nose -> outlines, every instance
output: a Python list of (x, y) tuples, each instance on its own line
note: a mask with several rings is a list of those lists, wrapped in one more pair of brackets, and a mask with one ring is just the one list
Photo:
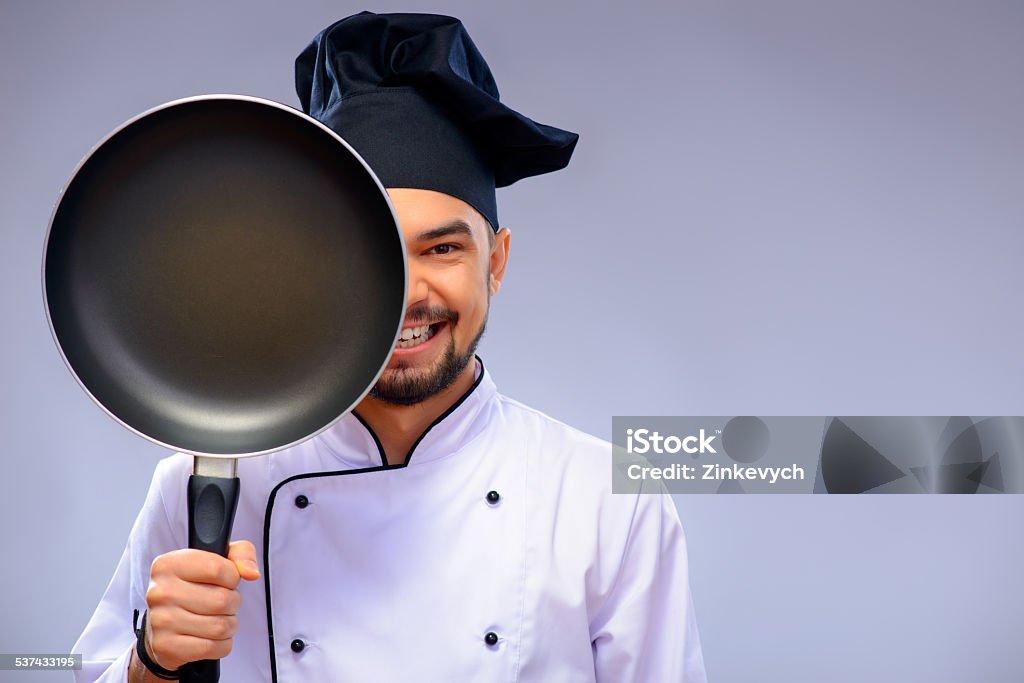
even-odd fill
[(426, 300), (429, 294), (429, 285), (423, 267), (416, 263), (416, 259), (408, 259), (408, 290), (407, 309), (418, 303)]

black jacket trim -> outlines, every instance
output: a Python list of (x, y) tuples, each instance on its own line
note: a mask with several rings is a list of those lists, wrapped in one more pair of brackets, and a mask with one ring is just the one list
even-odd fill
[(264, 582), (272, 683), (277, 683), (276, 658), (272, 612), (271, 589), (271, 574), (269, 552), (271, 520), (273, 507), (278, 491), (288, 483), (302, 479), (349, 475), (403, 468), (407, 466), (415, 449), (430, 430), (439, 424), (465, 402), (480, 384), (484, 376), (484, 367), (482, 359), (475, 355), (476, 360), (480, 362), (481, 372), (472, 385), (463, 395), (428, 426), (411, 447), (402, 464), (388, 465), (386, 457), (381, 441), (366, 421), (353, 410), (352, 413), (369, 432), (377, 447), (382, 464), (378, 466), (332, 471), (307, 473), (291, 476), (275, 485), (268, 498), (264, 524), (263, 545)]
[(416, 448), (426, 435), (436, 426), (445, 419), (467, 400), (483, 380), (484, 374), (484, 367), (482, 359), (477, 356), (474, 357), (480, 362), (481, 368), (481, 372), (469, 389), (454, 403), (429, 425), (413, 444), (404, 459), (404, 465), (408, 465)]
[(364, 420), (365, 419), (353, 410), (352, 414), (364, 427), (372, 437), (377, 447), (382, 466), (388, 466), (386, 455), (381, 441), (370, 425)]

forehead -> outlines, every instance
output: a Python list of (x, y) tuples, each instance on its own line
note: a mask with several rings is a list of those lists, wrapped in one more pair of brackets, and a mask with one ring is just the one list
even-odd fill
[(408, 188), (386, 188), (407, 241), (420, 233), (460, 220), (470, 225), (475, 239), (486, 238), (486, 231), (490, 230), (485, 219), (477, 210), (467, 203), (455, 197), (437, 191)]

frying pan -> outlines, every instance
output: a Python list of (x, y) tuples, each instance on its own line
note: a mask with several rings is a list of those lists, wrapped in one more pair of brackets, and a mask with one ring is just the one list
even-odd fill
[[(316, 120), (280, 103), (247, 96), (209, 95), (168, 102), (129, 120), (106, 137), (79, 165), (61, 194), (50, 220), (43, 259), (43, 293), (49, 325), (60, 353), (79, 384), (102, 409), (128, 429), (160, 445), (196, 456), (188, 486), (189, 546), (226, 555), (238, 494), (237, 459), (286, 449), (325, 430), (358, 403), (376, 382), (398, 341), (406, 307), (407, 277), (404, 242), (389, 196), (368, 166), (346, 142)], [(217, 681), (218, 661), (189, 664), (184, 680)]]

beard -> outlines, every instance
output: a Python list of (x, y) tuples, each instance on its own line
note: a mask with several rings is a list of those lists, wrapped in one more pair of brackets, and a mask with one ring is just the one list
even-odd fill
[[(464, 353), (456, 353), (454, 334), (450, 333), (447, 345), (439, 358), (432, 366), (425, 368), (417, 368), (400, 360), (394, 368), (386, 368), (368, 394), (383, 402), (394, 405), (407, 406), (418, 404), (450, 387), (474, 357), (477, 346), (485, 331), (489, 309), (489, 300), (488, 309), (480, 326)], [(458, 320), (458, 314), (445, 309), (439, 310), (429, 310), (430, 315), (423, 314), (421, 318), (428, 319), (432, 318), (446, 321), (446, 327), (453, 328)]]

